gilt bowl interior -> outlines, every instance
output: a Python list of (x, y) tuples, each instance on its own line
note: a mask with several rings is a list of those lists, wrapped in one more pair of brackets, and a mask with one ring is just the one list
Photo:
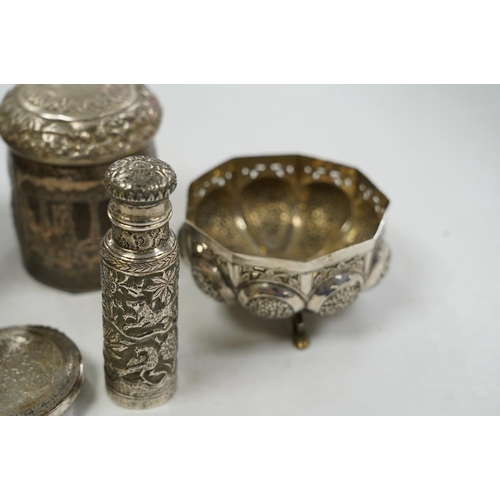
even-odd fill
[(357, 169), (325, 161), (297, 155), (242, 158), (233, 159), (211, 170), (190, 185), (187, 220), (192, 224), (232, 252), (254, 256), (296, 260), (305, 262), (371, 239), (375, 236), (389, 202), (387, 198), (362, 174)]

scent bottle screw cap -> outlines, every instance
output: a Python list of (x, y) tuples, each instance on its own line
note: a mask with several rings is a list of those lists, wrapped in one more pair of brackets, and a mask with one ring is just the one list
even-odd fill
[(106, 172), (104, 182), (106, 188), (110, 195), (116, 200), (128, 205), (143, 206), (159, 204), (168, 199), (170, 194), (175, 190), (177, 183), (176, 173), (167, 163), (156, 158), (144, 156), (132, 156), (114, 162)]

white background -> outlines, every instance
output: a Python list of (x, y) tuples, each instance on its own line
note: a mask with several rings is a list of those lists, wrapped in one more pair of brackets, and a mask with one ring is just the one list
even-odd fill
[[(174, 212), (172, 227), (178, 231), (184, 217), (188, 184), (197, 176), (230, 157), (268, 153), (302, 153), (358, 167), (392, 200), (386, 236), (393, 253), (392, 265), (386, 278), (375, 288), (363, 294), (349, 310), (334, 318), (305, 317), (312, 341), (308, 350), (299, 352), (290, 344), (290, 323), (260, 321), (237, 307), (231, 308), (218, 304), (197, 289), (186, 266), (182, 266), (180, 283), (179, 352), (179, 388), (173, 399), (162, 407), (138, 413), (115, 406), (105, 394), (102, 351), (101, 301), (99, 292), (75, 295), (51, 289), (31, 278), (23, 268), (12, 221), (5, 143), (0, 145), (0, 325), (43, 324), (58, 328), (72, 338), (84, 356), (86, 380), (81, 395), (68, 413), (79, 415), (123, 415), (127, 414), (182, 415), (389, 415), (499, 414), (500, 408), (500, 309), (499, 305), (500, 197), (500, 88), (483, 86), (150, 86), (162, 103), (164, 121), (155, 140), (159, 157), (174, 166), (180, 183), (172, 198)], [(1, 99), (10, 86), (1, 85)]]

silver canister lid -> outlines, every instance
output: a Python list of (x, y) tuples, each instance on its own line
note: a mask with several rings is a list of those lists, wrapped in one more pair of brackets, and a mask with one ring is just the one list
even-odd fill
[(145, 149), (152, 141), (161, 121), (161, 110), (158, 100), (144, 85), (132, 84), (70, 85), (56, 84), (17, 85), (9, 92), (0, 106), (0, 133), (13, 152), (22, 157), (39, 162), (62, 165), (83, 165), (108, 163)]
[(76, 346), (66, 335), (52, 328), (40, 326), (15, 326), (0, 330), (0, 416), (26, 416), (61, 415), (68, 410), (80, 392), (83, 382), (83, 365), (80, 352)]

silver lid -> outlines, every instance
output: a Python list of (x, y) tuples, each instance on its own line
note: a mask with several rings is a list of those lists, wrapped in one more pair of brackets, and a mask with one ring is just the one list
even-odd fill
[(166, 163), (156, 158), (143, 156), (132, 156), (114, 162), (108, 169), (105, 174), (104, 183), (107, 190), (114, 199), (130, 204), (137, 205), (152, 204), (159, 203), (167, 199), (175, 189), (177, 184), (177, 179), (174, 170)]
[(151, 142), (159, 126), (161, 118), (161, 109), (157, 99), (144, 85), (128, 84), (76, 85), (42, 84), (38, 85), (18, 85), (8, 93), (0, 107), (0, 134), (15, 153), (26, 158), (47, 163), (70, 165), (81, 165), (110, 162), (146, 148)]
[(81, 355), (77, 347), (66, 335), (52, 328), (39, 326), (16, 326), (0, 330), (0, 415), (62, 415), (74, 401), (80, 392), (83, 381), (83, 367)]

